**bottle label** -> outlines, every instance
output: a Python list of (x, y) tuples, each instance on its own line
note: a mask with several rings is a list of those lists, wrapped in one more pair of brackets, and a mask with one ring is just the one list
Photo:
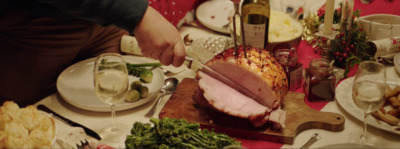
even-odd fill
[(255, 24), (257, 25), (251, 24), (243, 23), (243, 27), (245, 31), (244, 34), (246, 45), (250, 45), (257, 48), (262, 48), (263, 50), (264, 46), (265, 38), (265, 34), (266, 24)]

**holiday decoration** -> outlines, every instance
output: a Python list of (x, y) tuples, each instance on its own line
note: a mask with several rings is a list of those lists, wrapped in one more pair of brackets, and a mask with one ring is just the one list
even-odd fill
[[(320, 26), (323, 24), (325, 13), (325, 5), (323, 5), (317, 12), (316, 14), (311, 14), (307, 17), (302, 20), (302, 24), (304, 28), (302, 39), (312, 46), (315, 53), (320, 53), (322, 57), (327, 58), (330, 60), (334, 60), (334, 66), (340, 68), (345, 69), (345, 76), (353, 66), (365, 60), (371, 60), (373, 56), (373, 53), (368, 53), (367, 50), (369, 47), (366, 43), (368, 39), (367, 38), (366, 33), (362, 27), (358, 22), (360, 11), (358, 10), (354, 11), (351, 16), (349, 16), (352, 21), (347, 21), (346, 23), (347, 25), (338, 25), (337, 29), (334, 27), (331, 29), (339, 32), (334, 39), (330, 40), (326, 38), (320, 36), (314, 35), (320, 30)], [(334, 11), (333, 24), (340, 24), (341, 16), (341, 7)], [(351, 22), (351, 26), (347, 24)]]

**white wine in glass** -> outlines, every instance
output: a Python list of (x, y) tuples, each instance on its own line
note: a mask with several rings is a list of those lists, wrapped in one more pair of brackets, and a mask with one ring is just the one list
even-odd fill
[(362, 133), (352, 133), (349, 139), (350, 142), (364, 144), (373, 145), (373, 141), (370, 141), (367, 135), (367, 119), (370, 113), (375, 111), (382, 107), (385, 101), (384, 99), (386, 87), (386, 75), (385, 66), (377, 62), (371, 61), (364, 61), (360, 63), (360, 64), (356, 74), (353, 86), (352, 94), (353, 100), (356, 106), (361, 109), (364, 113), (364, 128)]
[(105, 127), (101, 132), (102, 141), (107, 142), (119, 142), (122, 134), (127, 131), (128, 127), (122, 124), (117, 124), (115, 121), (116, 114), (115, 113), (115, 104), (123, 100), (126, 96), (129, 89), (129, 82), (127, 69), (125, 60), (121, 55), (113, 53), (106, 53), (97, 57), (95, 61), (94, 70), (94, 80), (95, 92), (98, 98), (103, 102), (111, 106), (112, 124)]

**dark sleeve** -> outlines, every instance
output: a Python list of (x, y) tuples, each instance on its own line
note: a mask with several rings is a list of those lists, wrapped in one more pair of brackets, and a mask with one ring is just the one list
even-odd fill
[(129, 32), (133, 32), (133, 30), (136, 26), (141, 20), (149, 4), (148, 0), (35, 0), (38, 2), (51, 5), (55, 7), (60, 10), (79, 18), (88, 20), (96, 22), (103, 26), (107, 26), (112, 25), (119, 27), (128, 31)]

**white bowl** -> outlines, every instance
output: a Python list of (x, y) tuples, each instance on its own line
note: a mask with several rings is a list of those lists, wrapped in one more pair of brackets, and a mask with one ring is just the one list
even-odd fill
[(374, 40), (387, 38), (395, 36), (400, 36), (400, 16), (396, 15), (386, 14), (372, 14), (374, 15), (370, 15), (364, 16), (359, 18), (359, 22), (366, 32), (370, 39), (370, 40)]

